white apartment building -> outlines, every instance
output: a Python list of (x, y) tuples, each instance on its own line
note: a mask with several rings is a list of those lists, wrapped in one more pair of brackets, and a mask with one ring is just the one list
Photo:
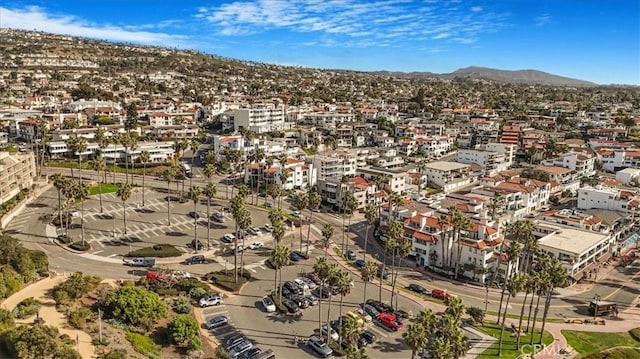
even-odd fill
[[(150, 152), (150, 162), (166, 162), (174, 157), (174, 151), (173, 146), (174, 142), (170, 141), (161, 141), (157, 142), (140, 142), (135, 149), (128, 149), (126, 153), (128, 154), (128, 161), (136, 161), (144, 150)], [(84, 157), (92, 157), (101, 154), (107, 163), (125, 163), (125, 148), (119, 144), (111, 144), (102, 151), (96, 142), (88, 142), (86, 151), (81, 154)], [(53, 158), (58, 158), (70, 156), (75, 158), (79, 153), (71, 154), (64, 141), (54, 141), (47, 143), (47, 150), (49, 155)]]
[(308, 113), (303, 115), (303, 119), (305, 123), (311, 124), (315, 126), (327, 128), (335, 126), (343, 123), (347, 123), (354, 122), (355, 118), (355, 114), (351, 113), (320, 112), (314, 113)]
[(317, 180), (324, 180), (336, 177), (340, 178), (343, 176), (352, 176), (356, 175), (357, 159), (351, 156), (334, 153), (330, 154), (318, 154), (314, 156), (313, 155), (312, 164), (316, 170), (317, 176)]
[(248, 129), (258, 134), (274, 131), (284, 131), (289, 127), (285, 121), (285, 110), (284, 105), (266, 104), (255, 104), (248, 108), (244, 108), (233, 110), (233, 119), (235, 131), (239, 131), (241, 127)]
[(630, 212), (636, 211), (640, 205), (640, 198), (637, 193), (599, 185), (595, 187), (586, 186), (579, 189), (578, 194), (578, 199), (577, 208), (582, 209), (602, 209), (615, 211)]
[(433, 155), (438, 158), (450, 152), (455, 144), (455, 137), (442, 136), (440, 137), (416, 138), (416, 144), (417, 148), (426, 153), (429, 153)]
[(554, 223), (544, 222), (536, 222), (534, 225), (534, 236), (537, 238), (539, 250), (553, 258), (558, 258), (563, 264), (567, 271), (567, 275), (571, 282), (579, 280), (586, 276), (591, 269), (597, 268), (598, 264), (607, 260), (611, 255), (611, 244), (613, 240), (609, 234), (579, 229)]
[(428, 185), (434, 185), (442, 189), (444, 193), (449, 193), (463, 187), (473, 184), (477, 179), (471, 175), (470, 165), (453, 162), (439, 161), (435, 161), (425, 165), (424, 173), (427, 178)]
[(613, 173), (622, 169), (631, 167), (636, 168), (640, 168), (640, 149), (599, 149), (595, 152), (598, 154), (598, 158), (602, 165), (602, 170)]
[(338, 210), (343, 210), (343, 200), (347, 191), (352, 193), (357, 202), (356, 210), (363, 210), (367, 204), (374, 204), (375, 202), (374, 194), (376, 193), (376, 184), (361, 177), (349, 178), (349, 181), (345, 183), (341, 183), (341, 178), (331, 178), (324, 180), (318, 181), (318, 190), (324, 202), (332, 206)]
[(374, 182), (378, 179), (382, 180), (381, 187), (377, 190), (384, 190), (388, 192), (393, 191), (394, 193), (403, 194), (405, 191), (405, 187), (408, 175), (405, 171), (402, 171), (385, 168), (376, 167), (370, 166), (372, 167), (357, 168), (356, 175), (361, 177), (368, 181), (372, 181)]
[(297, 188), (303, 188), (314, 185), (316, 182), (315, 169), (310, 165), (301, 160), (293, 158), (287, 158), (283, 164), (278, 161), (274, 162), (272, 166), (269, 166), (265, 163), (253, 163), (249, 164), (245, 173), (245, 182), (255, 181), (259, 178), (262, 183), (276, 184), (287, 190)]
[(569, 152), (561, 155), (555, 158), (541, 161), (541, 165), (546, 166), (565, 167), (575, 172), (577, 177), (588, 177), (594, 175), (596, 172), (595, 167), (595, 158), (594, 156), (581, 153)]
[(635, 183), (633, 182), (640, 182), (640, 169), (636, 168), (627, 168), (616, 172), (616, 180), (620, 181), (621, 182), (625, 185), (630, 185)]
[[(478, 149), (458, 149), (456, 162), (467, 164), (476, 164), (480, 166), (484, 169), (484, 176), (492, 176), (498, 174), (499, 172), (507, 170), (513, 164), (513, 157), (507, 159), (507, 155), (504, 153), (497, 152), (476, 148)], [(503, 145), (506, 146), (514, 146), (512, 145)]]
[(33, 183), (33, 179), (36, 175), (35, 159), (33, 153), (18, 153), (0, 152), (0, 203), (4, 203), (14, 197), (23, 189), (30, 189)]

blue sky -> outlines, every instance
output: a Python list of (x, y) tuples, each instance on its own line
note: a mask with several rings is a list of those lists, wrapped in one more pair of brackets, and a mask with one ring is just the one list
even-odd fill
[(131, 0), (69, 1), (41, 0), (25, 1), (3, 0), (0, 4), (0, 27), (32, 29), (108, 40), (194, 49), (227, 57), (287, 65), (296, 65), (308, 67), (373, 70), (450, 72), (465, 66), (483, 66), (510, 70), (535, 69), (603, 84), (614, 83), (640, 85), (640, 0), (486, 0), (482, 1), (440, 0), (189, 0)]

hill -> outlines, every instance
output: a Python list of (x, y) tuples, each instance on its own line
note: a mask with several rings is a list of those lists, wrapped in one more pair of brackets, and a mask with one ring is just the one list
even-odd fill
[(504, 70), (481, 67), (474, 67), (470, 67), (459, 69), (451, 73), (440, 76), (452, 78), (459, 77), (485, 79), (499, 82), (544, 85), (559, 86), (574, 86), (578, 87), (589, 86), (596, 86), (596, 84), (591, 82), (565, 77), (552, 74), (536, 70)]

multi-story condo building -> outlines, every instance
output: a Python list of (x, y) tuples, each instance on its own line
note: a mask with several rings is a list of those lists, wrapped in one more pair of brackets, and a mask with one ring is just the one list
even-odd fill
[(150, 152), (150, 162), (164, 162), (174, 158), (174, 150), (173, 148), (174, 142), (170, 141), (146, 142), (140, 142), (135, 149), (126, 149), (120, 144), (111, 144), (104, 149), (100, 149), (97, 143), (93, 142), (88, 142), (86, 151), (80, 154), (71, 152), (64, 141), (55, 141), (47, 143), (47, 151), (50, 157), (55, 158), (68, 157), (76, 157), (80, 155), (84, 157), (93, 157), (99, 154), (102, 155), (107, 163), (124, 163), (126, 155), (129, 161), (136, 161), (144, 150)]
[(509, 126), (505, 125), (502, 129), (502, 135), (501, 133), (500, 143), (517, 145), (519, 149), (521, 144), (520, 137), (522, 135), (522, 131), (521, 127), (517, 126)]
[(361, 177), (368, 181), (374, 182), (379, 181), (380, 188), (376, 188), (379, 190), (384, 190), (388, 192), (393, 192), (399, 194), (403, 194), (405, 191), (405, 185), (408, 177), (407, 173), (403, 171), (371, 166), (372, 167), (358, 168), (356, 170), (356, 175)]
[(627, 168), (616, 172), (616, 179), (625, 185), (632, 185), (635, 183), (640, 183), (640, 169), (636, 168)]
[(595, 166), (595, 157), (589, 154), (573, 152), (569, 152), (562, 154), (558, 157), (551, 159), (542, 161), (540, 165), (547, 166), (554, 166), (567, 168), (574, 172), (578, 178), (583, 177), (588, 177), (593, 175), (596, 173)]
[(426, 164), (424, 172), (426, 176), (429, 185), (434, 185), (443, 190), (443, 192), (448, 193), (453, 191), (459, 188), (467, 186), (474, 183), (477, 179), (471, 174), (470, 165), (453, 162), (440, 161), (437, 161)]
[(484, 175), (489, 176), (495, 175), (500, 172), (508, 169), (513, 163), (515, 156), (515, 145), (505, 144), (489, 144), (476, 146), (476, 149), (460, 149), (457, 153), (457, 162), (467, 164), (476, 164), (482, 167), (484, 172)]
[(640, 168), (640, 149), (634, 148), (632, 149), (598, 149), (596, 152), (599, 160), (602, 165), (602, 170), (609, 172), (615, 172), (625, 168), (633, 167), (634, 168)]
[(353, 157), (336, 153), (324, 153), (313, 156), (312, 163), (317, 172), (317, 180), (324, 180), (330, 178), (346, 176), (352, 176), (356, 174), (356, 167), (357, 159)]
[(288, 129), (288, 124), (285, 120), (285, 109), (283, 105), (269, 104), (253, 104), (251, 107), (238, 109), (233, 111), (233, 121), (235, 131), (239, 131), (241, 127), (250, 130), (258, 134), (274, 131), (282, 131)]
[(18, 194), (21, 190), (31, 188), (36, 172), (35, 161), (33, 153), (29, 152), (21, 153), (0, 152), (0, 205), (4, 203)]
[(347, 192), (351, 192), (356, 200), (356, 210), (363, 210), (367, 204), (374, 204), (375, 202), (376, 184), (361, 177), (350, 178), (347, 182), (341, 182), (341, 178), (334, 177), (318, 181), (318, 190), (324, 202), (340, 211), (344, 210), (344, 199)]
[(633, 212), (637, 211), (640, 204), (640, 197), (638, 193), (599, 185), (594, 187), (586, 186), (579, 189), (578, 194), (578, 199), (577, 208), (582, 209), (601, 209), (626, 212)]

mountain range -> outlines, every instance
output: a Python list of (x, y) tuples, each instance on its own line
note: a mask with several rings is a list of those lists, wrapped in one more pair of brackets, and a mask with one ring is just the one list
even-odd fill
[(450, 73), (412, 72), (400, 72), (378, 71), (374, 73), (392, 75), (402, 77), (431, 78), (454, 79), (456, 78), (481, 79), (504, 83), (537, 85), (564, 86), (581, 87), (596, 86), (598, 85), (592, 82), (551, 74), (541, 71), (528, 69), (526, 70), (505, 70), (482, 67), (471, 66), (456, 70)]

